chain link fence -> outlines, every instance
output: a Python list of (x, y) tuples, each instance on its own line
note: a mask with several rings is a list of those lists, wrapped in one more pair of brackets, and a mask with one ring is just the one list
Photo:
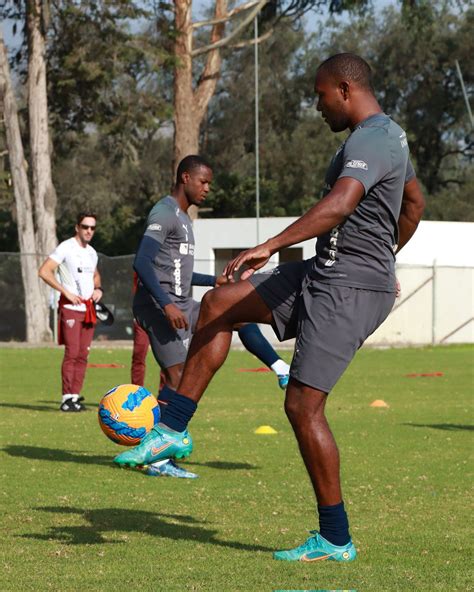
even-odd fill
[[(444, 343), (474, 343), (474, 267), (434, 266), (399, 265), (397, 272), (403, 291), (386, 322), (369, 338), (368, 343), (375, 345), (418, 345)], [(112, 311), (115, 317), (114, 325), (107, 327), (98, 323), (95, 333), (95, 340), (132, 340), (133, 255), (110, 257), (99, 255), (99, 265), (104, 291), (103, 301)], [(0, 341), (24, 341), (26, 335), (24, 301), (24, 291), (21, 272), (21, 255), (17, 253), (0, 253)], [(196, 270), (214, 272), (218, 264), (217, 260), (196, 260)], [(50, 324), (54, 332), (55, 318), (55, 297), (52, 289)], [(275, 338), (270, 328), (265, 328), (264, 333), (274, 343)], [(202, 294), (202, 290), (197, 289), (196, 294)]]

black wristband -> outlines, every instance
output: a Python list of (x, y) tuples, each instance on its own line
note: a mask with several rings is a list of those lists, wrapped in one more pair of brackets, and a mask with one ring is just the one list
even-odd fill
[(104, 291), (102, 287), (99, 286), (94, 288), (95, 290), (99, 290), (103, 293), (101, 294), (104, 294)]

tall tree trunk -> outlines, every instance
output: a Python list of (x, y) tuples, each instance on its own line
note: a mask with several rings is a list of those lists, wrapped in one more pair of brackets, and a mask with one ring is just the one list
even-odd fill
[[(199, 139), (200, 127), (206, 113), (209, 102), (214, 93), (220, 73), (221, 59), (219, 48), (208, 52), (206, 63), (195, 89), (193, 84), (192, 51), (193, 42), (192, 15), (192, 0), (175, 0), (175, 20), (176, 36), (174, 48), (174, 54), (176, 61), (174, 73), (174, 152), (173, 173), (181, 160), (187, 155), (199, 153)], [(214, 18), (220, 18), (226, 15), (228, 0), (216, 0)], [(225, 28), (225, 23), (220, 23), (212, 27), (211, 36), (211, 44), (222, 38)], [(197, 208), (191, 208), (189, 212), (192, 218), (197, 217)]]
[(27, 173), (27, 164), (24, 156), (16, 105), (11, 83), (7, 54), (0, 28), (0, 107), (4, 114), (7, 144), (17, 213), (17, 222), (19, 242), (21, 255), (21, 268), (25, 297), (25, 305), (27, 338), (27, 342), (39, 342), (51, 340), (51, 332), (49, 328), (49, 313), (44, 308), (44, 301), (38, 274), (32, 204)]
[(44, 20), (43, 9), (44, 0), (27, 0), (28, 58), (28, 104), (32, 179), (38, 251), (42, 256), (50, 254), (57, 245), (55, 215), (57, 197), (52, 180), (49, 130), (48, 121), (47, 87), (46, 77)]
[(176, 170), (178, 164), (186, 155), (198, 153), (200, 123), (194, 101), (192, 65), (192, 23), (191, 18), (192, 0), (175, 0), (175, 21), (176, 35), (174, 49), (176, 64), (174, 71), (174, 155), (173, 170)]

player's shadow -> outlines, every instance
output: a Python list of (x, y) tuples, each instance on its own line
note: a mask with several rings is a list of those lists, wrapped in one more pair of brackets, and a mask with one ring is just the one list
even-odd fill
[(466, 424), (452, 424), (448, 423), (430, 424), (423, 424), (405, 423), (401, 425), (403, 425), (411, 427), (426, 428), (436, 429), (450, 431), (463, 431), (461, 430), (470, 431), (474, 431), (474, 425)]
[(2, 449), (5, 453), (11, 456), (45, 461), (67, 462), (71, 462), (83, 464), (107, 465), (112, 467), (110, 456), (104, 456), (85, 454), (75, 451), (69, 451), (62, 449), (55, 449), (32, 446), (8, 445)]
[(50, 402), (42, 401), (38, 401), (35, 403), (50, 403), (49, 405), (43, 405), (20, 403), (0, 403), (0, 407), (7, 408), (19, 409), (29, 411), (43, 411), (52, 412), (50, 411), (59, 412), (59, 405), (54, 405)]
[[(85, 401), (84, 402), (86, 407), (86, 411), (88, 410), (95, 409), (99, 406), (97, 402), (91, 402), (87, 400)], [(36, 402), (41, 403), (51, 403), (51, 401), (45, 400), (39, 400)], [(59, 411), (59, 402), (56, 406), (56, 402), (54, 407), (54, 409)], [(63, 413), (60, 414), (63, 415)]]
[[(126, 539), (122, 533), (144, 533), (154, 537), (172, 540), (186, 540), (245, 551), (260, 551), (269, 552), (274, 550), (264, 546), (231, 541), (219, 540), (217, 530), (202, 526), (206, 523), (187, 515), (168, 514), (122, 508), (84, 509), (72, 507), (38, 507), (33, 510), (58, 514), (64, 514), (64, 523), (69, 521), (68, 515), (76, 515), (81, 517), (86, 524), (79, 526), (52, 526), (44, 533), (18, 535), (22, 538), (29, 538), (48, 541), (53, 540), (63, 544), (71, 545), (94, 544), (117, 544), (124, 543)], [(73, 522), (78, 522), (76, 517)]]
[(195, 466), (199, 466), (222, 470), (252, 470), (260, 468), (255, 465), (249, 463), (237, 462), (216, 461), (200, 462), (194, 462), (188, 460), (187, 464)]

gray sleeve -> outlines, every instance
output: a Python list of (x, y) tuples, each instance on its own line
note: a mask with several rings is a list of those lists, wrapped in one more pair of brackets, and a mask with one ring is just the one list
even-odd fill
[(343, 166), (339, 178), (349, 177), (358, 180), (363, 186), (365, 190), (365, 194), (390, 171), (391, 163), (389, 151), (388, 138), (386, 132), (380, 128), (371, 127), (369, 128), (362, 128), (353, 132), (346, 142), (343, 155)]
[(150, 213), (148, 217), (144, 237), (148, 237), (162, 244), (165, 242), (166, 238), (173, 230), (176, 223), (176, 217), (169, 207), (164, 204), (158, 204)]
[(416, 174), (410, 158), (408, 158), (407, 165), (405, 180), (405, 184), (412, 180), (412, 179), (416, 177)]

